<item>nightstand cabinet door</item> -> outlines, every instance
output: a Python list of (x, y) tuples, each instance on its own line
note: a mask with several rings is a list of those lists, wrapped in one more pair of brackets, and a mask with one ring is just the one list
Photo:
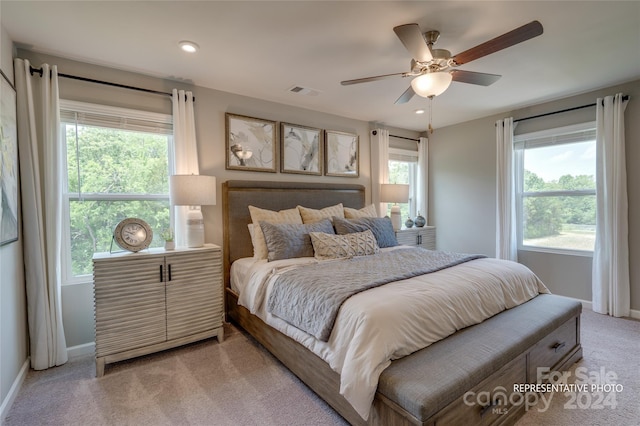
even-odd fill
[(431, 226), (426, 226), (424, 227), (418, 227), (402, 229), (396, 232), (396, 237), (400, 245), (418, 246), (431, 250), (436, 250), (436, 244), (435, 227)]
[(165, 341), (166, 337), (165, 284), (161, 278), (161, 269), (164, 262), (163, 256), (148, 256), (138, 258), (130, 257), (118, 259), (117, 263), (106, 261), (98, 261), (94, 263), (94, 288), (95, 308), (96, 356), (100, 357)]
[(166, 258), (167, 268), (166, 294), (167, 306), (167, 339), (170, 340), (222, 327), (223, 317), (222, 255), (220, 250), (200, 251), (177, 253)]

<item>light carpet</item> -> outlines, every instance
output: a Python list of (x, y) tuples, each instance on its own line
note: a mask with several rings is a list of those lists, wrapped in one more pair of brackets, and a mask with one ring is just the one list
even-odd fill
[[(103, 378), (96, 378), (93, 357), (84, 357), (50, 370), (29, 372), (16, 400), (3, 423), (7, 426), (56, 425), (347, 425), (345, 421), (248, 335), (228, 324), (226, 340), (221, 344), (214, 339), (108, 366)], [(640, 321), (612, 318), (585, 310), (582, 316), (582, 339), (584, 359), (572, 367), (569, 383), (573, 383), (577, 371), (586, 374), (603, 371), (616, 374), (623, 390), (615, 394), (615, 405), (603, 403), (601, 409), (594, 406), (596, 397), (577, 399), (573, 409), (569, 396), (554, 393), (548, 410), (541, 411), (542, 404), (530, 408), (517, 426), (549, 425), (568, 426), (602, 425), (635, 426), (640, 424)]]

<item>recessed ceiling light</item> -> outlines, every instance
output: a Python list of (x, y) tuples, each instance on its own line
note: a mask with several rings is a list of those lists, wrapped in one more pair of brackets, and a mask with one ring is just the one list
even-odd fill
[(180, 41), (179, 44), (180, 48), (184, 51), (190, 53), (195, 53), (199, 48), (198, 44), (195, 43), (190, 41)]
[(415, 109), (415, 114), (421, 114), (425, 113), (425, 110), (421, 109), (417, 109), (416, 111)]

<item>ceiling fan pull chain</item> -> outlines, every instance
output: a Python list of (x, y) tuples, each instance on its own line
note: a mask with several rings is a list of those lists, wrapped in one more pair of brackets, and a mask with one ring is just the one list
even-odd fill
[(432, 104), (434, 96), (429, 96), (429, 117), (428, 130), (431, 135), (433, 133), (432, 120)]

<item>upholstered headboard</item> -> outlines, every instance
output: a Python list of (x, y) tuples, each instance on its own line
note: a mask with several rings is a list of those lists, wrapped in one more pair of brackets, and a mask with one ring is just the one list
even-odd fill
[(223, 217), (223, 231), (225, 267), (225, 280), (227, 286), (229, 269), (232, 262), (243, 257), (252, 257), (253, 249), (247, 225), (251, 222), (248, 206), (252, 205), (263, 209), (278, 210), (294, 208), (298, 205), (318, 209), (341, 203), (346, 207), (361, 209), (365, 204), (365, 186), (354, 184), (310, 183), (292, 182), (254, 181), (230, 180), (222, 183)]

